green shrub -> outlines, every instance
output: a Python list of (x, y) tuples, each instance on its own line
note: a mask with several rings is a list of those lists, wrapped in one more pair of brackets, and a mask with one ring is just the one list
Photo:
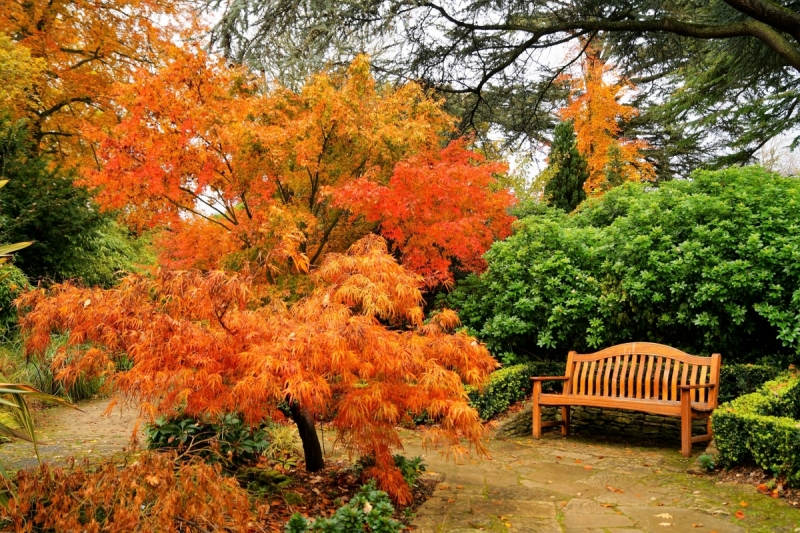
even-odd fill
[(306, 533), (310, 531), (325, 533), (399, 533), (404, 527), (392, 517), (394, 510), (386, 493), (375, 489), (374, 481), (366, 485), (344, 505), (337, 510), (331, 518), (318, 517), (313, 522), (296, 512), (286, 524), (285, 533)]
[(691, 180), (677, 180), (657, 185), (629, 183), (585, 202), (570, 216), (555, 209), (517, 221), (514, 235), (493, 245), (486, 255), (488, 269), (482, 276), (464, 279), (446, 299), (472, 333), (480, 337), (496, 355), (509, 353), (564, 357), (569, 350), (585, 352), (624, 342), (639, 341), (661, 342), (696, 354), (722, 353), (726, 362), (756, 362), (760, 353), (797, 355), (800, 342), (800, 235), (797, 213), (800, 202), (800, 181), (772, 174), (759, 167), (694, 172)]
[(6, 264), (0, 267), (0, 297), (0, 336), (5, 336), (11, 333), (16, 329), (17, 319), (17, 310), (12, 301), (19, 296), (29, 285), (29, 281), (23, 272), (15, 266)]
[(409, 459), (399, 454), (393, 456), (395, 465), (400, 471), (405, 481), (412, 489), (416, 484), (419, 478), (426, 469), (426, 465), (422, 462), (422, 458), (418, 456), (412, 459)]
[(720, 378), (719, 403), (728, 402), (740, 396), (754, 392), (762, 386), (766, 382), (776, 378), (780, 372), (777, 367), (766, 365), (738, 364), (723, 364), (720, 370)]
[(719, 450), (719, 465), (727, 467), (751, 461), (778, 477), (785, 477), (790, 486), (800, 486), (800, 400), (800, 376), (787, 374), (765, 384), (757, 392), (745, 395), (720, 406), (713, 414), (712, 423), (716, 445)]
[(230, 466), (235, 466), (255, 461), (269, 446), (268, 429), (264, 425), (252, 428), (235, 414), (227, 414), (215, 423), (211, 423), (184, 416), (168, 419), (161, 416), (154, 424), (146, 426), (145, 431), (148, 448), (157, 450), (176, 449), (190, 457), (198, 456), (211, 463), (220, 462)]
[[(488, 384), (481, 391), (468, 386), (468, 395), (470, 404), (477, 410), (482, 419), (487, 420), (507, 410), (509, 406), (531, 394), (532, 388), (531, 376), (559, 376), (564, 375), (566, 363), (550, 361), (539, 361), (509, 366), (492, 373)], [(542, 389), (547, 392), (555, 392), (560, 386), (560, 382), (545, 382)]]

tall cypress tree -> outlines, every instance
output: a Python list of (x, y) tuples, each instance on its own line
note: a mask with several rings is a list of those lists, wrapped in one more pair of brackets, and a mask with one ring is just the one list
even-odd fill
[(548, 204), (568, 212), (572, 211), (587, 197), (583, 189), (583, 185), (589, 175), (587, 162), (578, 150), (572, 121), (566, 121), (555, 125), (554, 138), (549, 158), (548, 170), (552, 171), (552, 176), (545, 186), (544, 192), (545, 198)]

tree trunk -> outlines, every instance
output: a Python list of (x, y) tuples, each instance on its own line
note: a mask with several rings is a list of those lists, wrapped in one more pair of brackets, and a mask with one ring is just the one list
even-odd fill
[(298, 429), (299, 435), (302, 442), (305, 458), (306, 471), (313, 472), (324, 469), (324, 459), (320, 442), (315, 427), (313, 417), (296, 403), (290, 404), (290, 414)]

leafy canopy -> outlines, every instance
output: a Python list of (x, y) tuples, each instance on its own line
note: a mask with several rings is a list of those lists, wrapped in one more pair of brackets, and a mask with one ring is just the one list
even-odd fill
[(464, 269), (475, 270), (483, 266), (480, 257), (492, 240), (509, 234), (511, 219), (503, 210), (513, 202), (509, 193), (497, 185), (495, 174), (505, 171), (503, 165), (488, 162), (458, 141), (442, 149), (453, 120), (419, 85), (409, 83), (396, 88), (378, 86), (370, 75), (368, 58), (360, 55), (343, 74), (325, 73), (311, 77), (298, 94), (278, 86), (265, 92), (258, 89), (257, 80), (244, 69), (232, 68), (199, 50), (178, 50), (167, 66), (154, 72), (140, 71), (141, 83), (121, 86), (116, 100), (126, 111), (125, 118), (109, 133), (96, 131), (103, 169), (87, 173), (86, 183), (100, 188), (98, 200), (106, 208), (123, 209), (130, 224), (140, 228), (163, 228), (161, 263), (178, 268), (239, 268), (247, 262), (259, 265), (271, 281), (288, 263), (301, 271), (320, 263), (326, 251), (341, 252), (377, 227), (410, 268), (427, 276), (432, 284), (453, 278), (448, 269), (454, 260)]
[(648, 132), (652, 147), (660, 149), (660, 173), (686, 175), (701, 162), (746, 162), (765, 141), (782, 132), (795, 136), (800, 118), (800, 4), (796, 0), (626, 1), (569, 0), (433, 1), (344, 0), (336, 2), (265, 0), (230, 3), (208, 0), (207, 5), (224, 10), (214, 34), (216, 44), (234, 61), (250, 63), (284, 78), (316, 68), (317, 57), (334, 62), (346, 61), (358, 51), (373, 51), (379, 71), (395, 79), (421, 79), (450, 97), (465, 130), (487, 131), (486, 123), (502, 128), (512, 148), (525, 139), (538, 146), (552, 127), (552, 115), (563, 96), (554, 82), (581, 53), (560, 55), (566, 43), (588, 38), (600, 40), (607, 58), (622, 67), (624, 76), (643, 86), (646, 121), (636, 129)]
[[(558, 112), (563, 119), (572, 120), (579, 152), (586, 158), (589, 175), (583, 186), (588, 195), (596, 195), (624, 181), (652, 180), (655, 176), (653, 165), (645, 160), (641, 152), (648, 144), (641, 140), (621, 138), (622, 124), (638, 114), (636, 109), (619, 101), (625, 89), (632, 89), (629, 83), (627, 87), (617, 83), (610, 83), (607, 78), (615, 75), (611, 66), (602, 61), (596, 48), (589, 46), (581, 63), (581, 76), (564, 76), (571, 88), (568, 105)], [(609, 180), (609, 170), (613, 167), (614, 177)]]
[(84, 373), (90, 375), (114, 372), (114, 359), (126, 353), (134, 362), (131, 370), (110, 376), (117, 388), (139, 404), (148, 417), (182, 411), (191, 416), (241, 412), (248, 423), (284, 417), (278, 405), (286, 401), (298, 404), (312, 416), (328, 417), (345, 447), (361, 456), (374, 456), (376, 462), (370, 473), (386, 491), (402, 502), (410, 500), (410, 492), (392, 458), (391, 449), (401, 446), (396, 427), (406, 414), (419, 415), (424, 411), (440, 424), (427, 428), (425, 436), (431, 444), (446, 443), (452, 451), (461, 452), (461, 438), (483, 450), (480, 441), (483, 431), (477, 412), (468, 405), (461, 381), (480, 386), (496, 364), (484, 346), (463, 332), (453, 332), (459, 321), (453, 311), (445, 310), (423, 323), (421, 278), (407, 271), (387, 253), (386, 242), (374, 235), (358, 241), (346, 255), (330, 254), (313, 276), (317, 286), (313, 293), (287, 308), (282, 305), (260, 306), (259, 287), (248, 274), (162, 270), (155, 279), (132, 275), (112, 290), (84, 289), (67, 284), (26, 294), (19, 303), (30, 311), (21, 321), (30, 354), (43, 354), (54, 331), (68, 333), (69, 345), (54, 362), (62, 367), (57, 378), (69, 381)]
[(800, 231), (795, 213), (800, 202), (800, 182), (769, 173), (759, 167), (694, 172), (691, 180), (662, 183), (657, 189), (641, 184), (625, 184), (586, 202), (570, 216), (557, 212), (531, 216), (518, 222), (514, 236), (495, 244), (486, 256), (490, 266), (484, 275), (470, 278), (451, 295), (449, 304), (457, 309), (463, 322), (498, 355), (508, 352), (521, 356), (533, 352), (563, 357), (570, 350), (587, 351), (609, 345), (643, 339), (677, 346), (691, 353), (721, 352), (728, 361), (752, 362), (765, 355), (799, 353), (800, 333), (797, 326), (800, 315), (800, 270), (796, 258), (800, 250)]

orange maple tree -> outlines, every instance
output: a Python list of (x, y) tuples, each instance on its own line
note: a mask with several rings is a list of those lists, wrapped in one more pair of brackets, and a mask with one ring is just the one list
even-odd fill
[[(317, 288), (292, 306), (273, 303), (263, 308), (258, 287), (248, 273), (161, 271), (155, 278), (129, 276), (111, 290), (82, 288), (68, 284), (33, 291), (20, 298), (19, 307), (31, 310), (20, 320), (29, 355), (43, 356), (54, 331), (67, 333), (69, 341), (54, 360), (58, 378), (68, 382), (82, 375), (108, 374), (116, 387), (130, 399), (138, 402), (145, 415), (184, 413), (204, 416), (238, 411), (251, 423), (265, 419), (283, 420), (279, 404), (287, 401), (303, 442), (307, 467), (313, 471), (324, 466), (313, 420), (325, 417), (336, 428), (339, 440), (351, 451), (376, 458), (370, 474), (400, 502), (410, 501), (410, 492), (392, 459), (391, 450), (401, 445), (396, 427), (404, 417), (425, 412), (440, 424), (425, 429), (427, 442), (447, 445), (451, 451), (461, 452), (460, 437), (481, 450), (483, 428), (476, 411), (468, 405), (462, 382), (480, 386), (497, 364), (482, 344), (462, 332), (453, 332), (459, 321), (453, 311), (445, 310), (423, 323), (421, 277), (406, 270), (388, 253), (384, 239), (371, 234), (354, 244), (347, 254), (329, 254), (313, 276)], [(131, 357), (134, 366), (126, 372), (114, 373), (115, 357)]]
[[(503, 165), (488, 163), (460, 142), (440, 152), (446, 134), (452, 130), (453, 120), (420, 86), (411, 83), (395, 88), (377, 86), (369, 72), (369, 58), (360, 55), (344, 74), (326, 73), (313, 76), (298, 94), (277, 86), (265, 91), (246, 69), (233, 68), (199, 50), (174, 51), (167, 66), (154, 72), (140, 71), (141, 83), (121, 85), (115, 98), (126, 115), (111, 132), (95, 131), (103, 169), (86, 174), (85, 182), (100, 189), (98, 200), (106, 207), (123, 210), (130, 225), (140, 228), (164, 228), (160, 241), (162, 264), (175, 268), (238, 268), (247, 263), (262, 265), (269, 279), (288, 261), (300, 270), (319, 263), (327, 251), (340, 252), (379, 226), (411, 268), (433, 279), (446, 279), (451, 257), (467, 268), (477, 268), (492, 239), (509, 234), (511, 218), (503, 212), (513, 198), (496, 184), (494, 173), (503, 171)], [(418, 208), (382, 214), (365, 198), (372, 192), (387, 196), (382, 201)], [(433, 239), (434, 229), (449, 231), (453, 234)], [(431, 187), (422, 186), (426, 167)], [(423, 207), (427, 214), (417, 222), (413, 221)], [(423, 256), (442, 259), (426, 261)]]
[(82, 156), (93, 162), (91, 148), (79, 132), (86, 122), (110, 126), (116, 119), (110, 104), (111, 87), (118, 82), (131, 81), (133, 73), (141, 66), (158, 64), (161, 47), (173, 33), (174, 28), (168, 26), (169, 18), (178, 16), (182, 11), (180, 2), (154, 0), (7, 0), (0, 11), (0, 32), (10, 36), (18, 46), (25, 48), (34, 59), (44, 64), (43, 72), (26, 93), (24, 100), (13, 107), (17, 118), (27, 118), (32, 136), (40, 149), (58, 154), (75, 165)]
[(609, 181), (609, 172), (620, 174), (616, 178), (622, 181), (638, 181), (655, 179), (654, 166), (644, 158), (641, 151), (649, 146), (644, 140), (621, 138), (621, 123), (639, 114), (637, 109), (619, 102), (625, 90), (634, 89), (629, 81), (611, 83), (610, 79), (614, 78), (613, 67), (602, 60), (598, 47), (588, 46), (584, 55), (579, 76), (566, 76), (565, 81), (572, 87), (568, 103), (559, 113), (562, 119), (573, 119), (578, 149), (587, 160), (589, 176), (583, 186), (588, 195), (600, 194), (612, 185)]

